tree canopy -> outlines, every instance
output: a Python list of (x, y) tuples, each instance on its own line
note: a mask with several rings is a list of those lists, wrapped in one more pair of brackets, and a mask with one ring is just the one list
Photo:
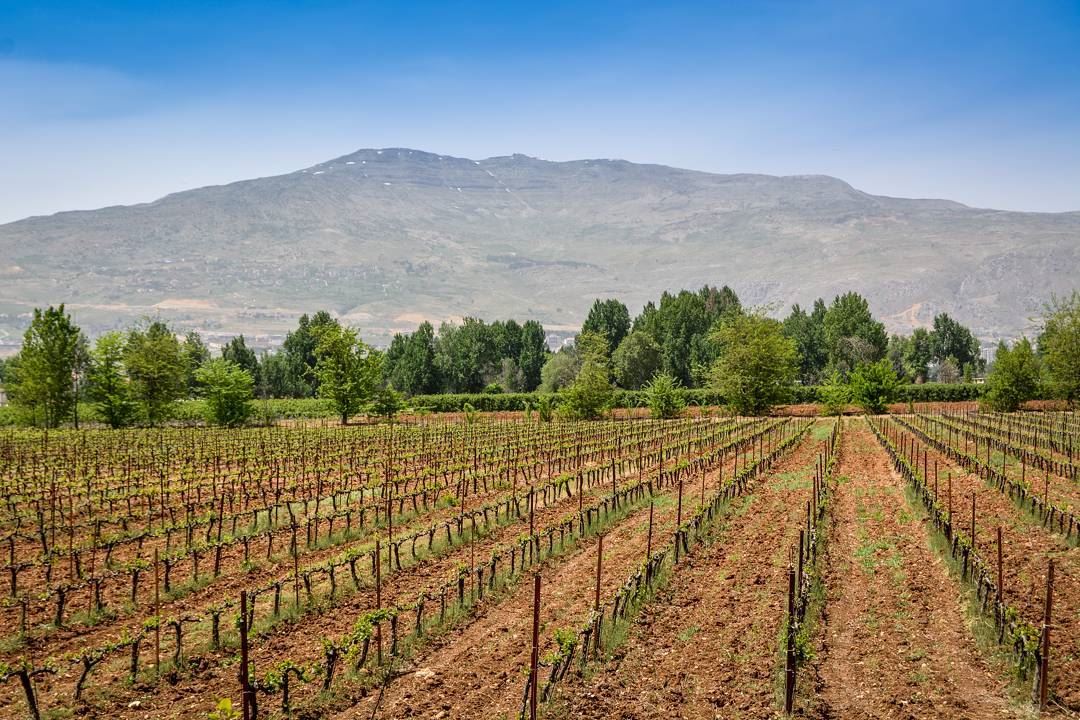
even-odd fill
[(143, 327), (130, 330), (125, 345), (124, 364), (132, 384), (133, 393), (141, 408), (143, 416), (152, 425), (157, 424), (168, 417), (174, 403), (186, 395), (187, 383), (187, 368), (177, 336), (163, 322), (155, 321)]
[(22, 347), (15, 362), (10, 365), (11, 376), (6, 379), (7, 388), (13, 403), (30, 411), (45, 427), (54, 427), (69, 419), (74, 419), (77, 399), (75, 378), (86, 369), (88, 359), (85, 337), (62, 305), (34, 310), (30, 325), (24, 334)]
[(371, 399), (382, 372), (380, 355), (362, 342), (356, 330), (334, 323), (319, 326), (316, 335), (315, 355), (316, 361), (314, 373), (318, 383), (319, 396), (331, 401), (343, 424), (347, 424), (350, 417), (358, 412)]
[(1080, 292), (1075, 291), (1067, 298), (1055, 298), (1046, 306), (1042, 332), (1038, 340), (1038, 348), (1045, 364), (1049, 388), (1055, 397), (1066, 400), (1071, 404), (1076, 404), (1080, 399)]
[(719, 390), (727, 404), (740, 415), (764, 415), (774, 406), (788, 401), (791, 397), (793, 385), (799, 371), (799, 359), (796, 342), (784, 334), (783, 325), (778, 321), (757, 313), (744, 314), (740, 313), (730, 316), (714, 329), (713, 338), (720, 350), (712, 369), (713, 385)]
[(1010, 347), (1004, 342), (999, 343), (991, 369), (986, 381), (988, 388), (984, 398), (985, 404), (996, 411), (1009, 412), (1017, 410), (1023, 402), (1036, 398), (1039, 390), (1041, 372), (1039, 360), (1028, 338), (1022, 338)]
[(626, 305), (616, 299), (601, 300), (596, 299), (583, 324), (581, 332), (598, 334), (602, 336), (611, 350), (616, 349), (630, 330), (630, 316)]
[(584, 332), (577, 336), (576, 344), (582, 360), (580, 368), (574, 380), (564, 392), (563, 409), (568, 416), (577, 419), (593, 419), (601, 417), (610, 408), (613, 391), (610, 381), (610, 372), (606, 337), (598, 333)]
[(223, 426), (234, 427), (244, 425), (253, 412), (252, 404), (254, 381), (250, 373), (238, 364), (225, 358), (208, 360), (196, 372), (205, 399), (207, 420), (212, 423)]

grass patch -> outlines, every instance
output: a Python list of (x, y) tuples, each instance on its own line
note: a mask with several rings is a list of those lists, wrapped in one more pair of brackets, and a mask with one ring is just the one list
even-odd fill
[(700, 630), (699, 626), (695, 625), (684, 629), (677, 635), (677, 639), (681, 642), (686, 643), (690, 641)]

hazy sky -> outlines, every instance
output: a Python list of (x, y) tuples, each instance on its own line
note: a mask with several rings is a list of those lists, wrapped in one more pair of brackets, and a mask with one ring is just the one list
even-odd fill
[(403, 146), (475, 158), (519, 152), (550, 159), (613, 157), (721, 172), (820, 173), (838, 176), (869, 192), (902, 196), (944, 197), (979, 206), (1042, 211), (1080, 210), (1080, 0), (1065, 2), (627, 2), (314, 2), (56, 2), (0, 0), (0, 221), (68, 209), (147, 201), (172, 191), (298, 169), (363, 147)]

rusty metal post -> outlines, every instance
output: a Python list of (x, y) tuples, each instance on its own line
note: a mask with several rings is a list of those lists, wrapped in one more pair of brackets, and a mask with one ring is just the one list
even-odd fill
[(1003, 554), (1002, 527), (999, 525), (997, 529), (997, 548), (998, 582), (998, 589), (997, 598), (999, 606), (1001, 605), (1003, 598)]
[(804, 530), (800, 529), (799, 534), (799, 552), (797, 573), (796, 580), (796, 587), (801, 591), (803, 581), (805, 544), (807, 538)]
[(682, 510), (683, 488), (683, 481), (681, 476), (679, 480), (678, 493), (677, 516), (677, 529), (681, 526)]
[(701, 497), (700, 504), (703, 508), (705, 504), (706, 482), (706, 471), (704, 462), (702, 462), (701, 473)]

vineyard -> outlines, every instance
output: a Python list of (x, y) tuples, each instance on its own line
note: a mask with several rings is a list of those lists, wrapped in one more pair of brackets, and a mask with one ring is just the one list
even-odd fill
[(1037, 707), (1069, 718), (1080, 710), (1080, 419), (1070, 412), (994, 414), (951, 408), (902, 415), (847, 419), (694, 417), (689, 419), (543, 423), (518, 417), (424, 418), (409, 424), (245, 429), (169, 428), (149, 430), (6, 431), (0, 438), (4, 583), (0, 622), (0, 717), (203, 718), (227, 698), (246, 717), (528, 717), (534, 708), (547, 717), (667, 717), (675, 705), (688, 717), (765, 717), (785, 711), (808, 717), (883, 716), (902, 705), (911, 717), (1003, 717)]

